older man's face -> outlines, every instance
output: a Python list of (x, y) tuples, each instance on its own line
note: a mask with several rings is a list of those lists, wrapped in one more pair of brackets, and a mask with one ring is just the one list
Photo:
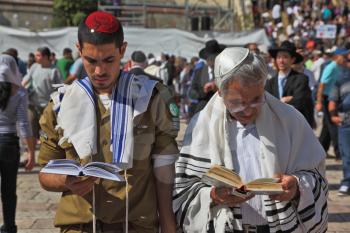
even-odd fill
[(239, 81), (235, 81), (228, 84), (226, 91), (218, 93), (223, 97), (225, 105), (231, 116), (242, 124), (245, 125), (251, 123), (255, 121), (260, 111), (261, 107), (265, 103), (264, 88), (264, 83), (262, 82), (255, 84), (248, 84), (242, 85)]

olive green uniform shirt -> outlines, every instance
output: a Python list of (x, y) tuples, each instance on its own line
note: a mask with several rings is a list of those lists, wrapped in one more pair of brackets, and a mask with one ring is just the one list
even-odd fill
[[(127, 175), (129, 184), (129, 221), (132, 225), (136, 226), (144, 232), (158, 232), (158, 227), (157, 204), (152, 162), (152, 155), (172, 155), (176, 156), (179, 152), (175, 139), (178, 131), (178, 114), (174, 108), (173, 100), (167, 90), (163, 85), (158, 83), (154, 89), (146, 112), (134, 118), (134, 148), (133, 167), (127, 171)], [(71, 143), (65, 142), (60, 146), (58, 144), (59, 139), (63, 136), (62, 129), (55, 130), (56, 122), (56, 115), (53, 109), (53, 104), (51, 101), (44, 112), (40, 122), (41, 127), (43, 131), (41, 138), (42, 143), (40, 148), (39, 161), (40, 165), (44, 166), (49, 160), (56, 159), (72, 159), (84, 164), (91, 161), (84, 161), (80, 159)], [(100, 179), (95, 187), (96, 203), (96, 218), (105, 223), (120, 223), (125, 222), (125, 201), (126, 189), (125, 182), (116, 182), (108, 180)], [(55, 221), (55, 226), (87, 223), (92, 221), (92, 192), (83, 197), (73, 194), (69, 191), (65, 191), (62, 195), (57, 211)], [(112, 162), (112, 154), (110, 150), (110, 111), (105, 109), (99, 99), (98, 102), (97, 117), (98, 131), (98, 153), (92, 156), (92, 161)], [(121, 170), (120, 175), (125, 174)]]

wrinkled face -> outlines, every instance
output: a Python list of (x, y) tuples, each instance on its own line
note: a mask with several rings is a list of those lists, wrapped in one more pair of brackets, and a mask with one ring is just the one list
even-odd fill
[(95, 91), (99, 94), (110, 94), (112, 91), (114, 85), (117, 81), (120, 71), (120, 62), (124, 55), (126, 48), (127, 44), (128, 43), (124, 42), (120, 49), (116, 47), (115, 43), (112, 43), (100, 45), (95, 45), (88, 43), (84, 42), (83, 47), (80, 49), (79, 45), (77, 45), (81, 55), (85, 69), (93, 86)]
[(238, 81), (234, 81), (227, 84), (227, 88), (224, 92), (219, 92), (219, 95), (224, 98), (224, 103), (231, 116), (242, 124), (245, 125), (254, 122), (258, 116), (261, 108), (265, 101), (264, 88), (264, 82), (256, 84), (245, 84), (244, 86)]
[(295, 60), (295, 58), (291, 56), (288, 52), (283, 51), (279, 51), (276, 56), (276, 62), (278, 70), (282, 71), (286, 71), (290, 69)]

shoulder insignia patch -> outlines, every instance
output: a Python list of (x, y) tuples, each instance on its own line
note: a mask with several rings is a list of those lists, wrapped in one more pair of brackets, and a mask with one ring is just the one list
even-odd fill
[(174, 103), (170, 103), (169, 105), (169, 109), (172, 116), (177, 117), (179, 116), (179, 110), (178, 106)]

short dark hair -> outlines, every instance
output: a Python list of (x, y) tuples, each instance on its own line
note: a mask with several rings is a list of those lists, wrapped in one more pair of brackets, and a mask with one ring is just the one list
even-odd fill
[(46, 56), (46, 57), (50, 58), (51, 52), (49, 48), (47, 47), (40, 47), (36, 50), (41, 53), (42, 56)]
[(115, 19), (118, 25), (118, 30), (115, 32), (110, 33), (100, 32), (96, 32), (98, 31), (91, 32), (91, 31), (85, 23), (85, 21), (88, 16), (83, 20), (81, 21), (78, 27), (78, 41), (81, 48), (83, 47), (83, 43), (85, 42), (90, 43), (94, 45), (100, 45), (112, 43), (115, 43), (116, 47), (119, 48), (121, 47), (124, 41), (124, 37), (123, 28), (119, 20)]
[(72, 50), (69, 48), (64, 48), (63, 51), (63, 55), (70, 54), (72, 53)]

